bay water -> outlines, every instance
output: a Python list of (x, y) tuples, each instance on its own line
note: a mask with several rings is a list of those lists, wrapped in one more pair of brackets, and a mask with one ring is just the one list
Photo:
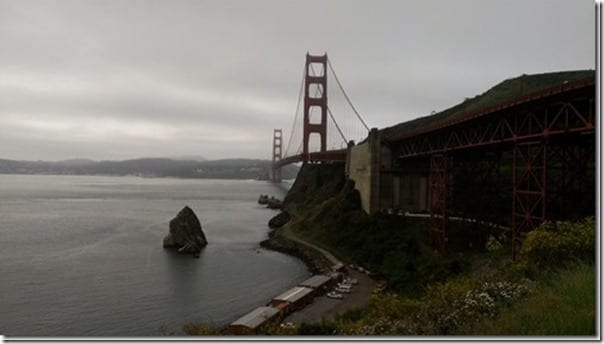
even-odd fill
[[(257, 244), (268, 236), (267, 221), (277, 213), (257, 204), (259, 194), (268, 194), (283, 198), (285, 190), (273, 184), (261, 181), (83, 176), (0, 175), (0, 334), (7, 336), (156, 336), (173, 333), (181, 334), (182, 325), (191, 322), (223, 326), (310, 276), (307, 267), (298, 259), (279, 253), (259, 248)], [(162, 249), (162, 240), (169, 230), (168, 222), (186, 205), (190, 206), (199, 218), (209, 243), (198, 259)]]

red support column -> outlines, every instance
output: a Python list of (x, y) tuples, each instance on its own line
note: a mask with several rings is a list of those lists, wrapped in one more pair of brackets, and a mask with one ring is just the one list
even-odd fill
[(282, 157), (282, 129), (274, 129), (273, 140), (273, 146), (272, 169), (272, 174), (271, 178), (274, 183), (280, 183), (282, 179), (281, 171), (281, 167), (276, 164), (281, 161)]
[[(308, 162), (310, 150), (309, 143), (309, 138), (311, 133), (318, 133), (320, 136), (321, 144), (320, 151), (325, 152), (327, 148), (327, 138), (326, 134), (327, 122), (327, 55), (317, 56), (312, 56), (307, 53), (306, 58), (305, 86), (304, 109), (303, 140), (303, 161)], [(310, 116), (313, 110), (320, 110), (320, 122), (311, 123)], [(315, 85), (319, 90), (317, 95), (310, 90), (311, 85)], [(313, 64), (321, 65), (321, 69), (317, 70), (313, 68)], [(316, 76), (314, 73), (321, 74)]]
[(546, 176), (547, 166), (547, 145), (542, 142), (530, 142), (523, 144), (517, 144), (514, 148), (513, 175), (512, 235), (512, 251), (513, 259), (516, 259), (520, 247), (526, 233), (534, 229), (544, 221), (546, 216), (546, 202), (547, 180)]
[(430, 166), (430, 194), (431, 198), (430, 215), (430, 239), (431, 243), (440, 253), (445, 254), (446, 250), (447, 237), (446, 232), (446, 226), (448, 218), (447, 213), (447, 185), (448, 175), (445, 155), (431, 155)]

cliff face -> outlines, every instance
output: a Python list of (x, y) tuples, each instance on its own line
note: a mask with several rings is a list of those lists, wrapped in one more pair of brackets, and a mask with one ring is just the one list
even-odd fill
[(301, 210), (306, 210), (316, 205), (340, 192), (345, 183), (344, 168), (346, 167), (342, 164), (304, 164), (301, 168), (295, 181), (284, 200), (284, 204), (288, 209)]

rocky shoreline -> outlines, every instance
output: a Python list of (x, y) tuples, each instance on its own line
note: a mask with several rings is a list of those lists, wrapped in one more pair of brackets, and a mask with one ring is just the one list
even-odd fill
[(308, 250), (302, 247), (302, 245), (298, 245), (292, 242), (287, 244), (284, 244), (273, 238), (269, 238), (260, 242), (259, 245), (260, 247), (289, 255), (299, 259), (303, 261), (308, 268), (311, 273), (316, 274), (321, 273), (324, 269), (321, 267), (322, 265), (318, 260), (316, 256)]

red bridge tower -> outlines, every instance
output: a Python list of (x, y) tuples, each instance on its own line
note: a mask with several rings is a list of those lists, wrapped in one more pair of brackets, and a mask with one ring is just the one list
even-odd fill
[[(327, 54), (320, 56), (314, 56), (307, 53), (306, 58), (305, 81), (304, 112), (303, 137), (303, 161), (308, 163), (310, 150), (309, 147), (309, 138), (312, 133), (316, 133), (320, 135), (320, 152), (325, 152), (327, 147), (327, 138), (326, 134), (327, 120)], [(311, 122), (311, 115), (314, 111), (320, 111), (320, 122)], [(314, 64), (321, 68), (315, 71)]]
[(274, 129), (273, 140), (272, 174), (271, 176), (272, 182), (279, 183), (282, 181), (281, 167), (277, 167), (277, 163), (282, 159), (282, 129)]

